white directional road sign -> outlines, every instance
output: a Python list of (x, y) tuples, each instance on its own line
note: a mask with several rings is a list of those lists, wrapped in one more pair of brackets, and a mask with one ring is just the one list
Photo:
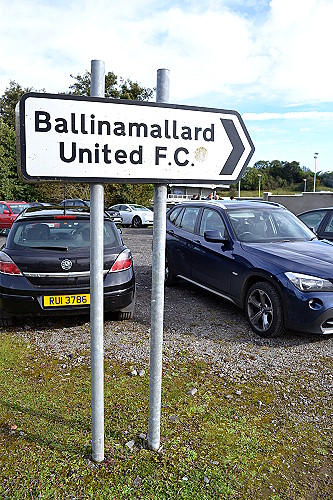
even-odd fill
[(32, 182), (43, 180), (61, 180), (89, 182), (148, 183), (166, 183), (178, 181), (184, 183), (198, 182), (209, 183), (237, 182), (254, 152), (254, 147), (240, 115), (236, 111), (148, 102), (38, 93), (28, 93), (23, 96), (17, 107), (17, 129), (20, 147), (19, 170), (25, 179)]

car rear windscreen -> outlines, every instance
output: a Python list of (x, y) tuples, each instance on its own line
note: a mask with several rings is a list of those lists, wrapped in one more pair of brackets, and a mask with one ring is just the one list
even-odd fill
[[(17, 246), (47, 248), (61, 248), (65, 247), (79, 249), (84, 249), (90, 246), (90, 220), (53, 219), (51, 220), (44, 220), (40, 222), (32, 221), (23, 221), (13, 226), (12, 233), (9, 243)], [(104, 221), (104, 247), (116, 247), (122, 244), (119, 236), (118, 231), (112, 223)]]

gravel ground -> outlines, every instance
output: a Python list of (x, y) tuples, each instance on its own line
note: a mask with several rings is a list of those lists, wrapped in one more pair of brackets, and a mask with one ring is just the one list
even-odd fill
[[(280, 339), (263, 339), (254, 334), (250, 328), (242, 311), (228, 302), (184, 283), (165, 289), (164, 333), (163, 354), (163, 361), (200, 359), (211, 363), (215, 371), (236, 380), (249, 379), (261, 373), (265, 373), (268, 379), (278, 377), (288, 372), (308, 373), (326, 393), (330, 400), (333, 392), (333, 375), (331, 370), (333, 355), (333, 336), (322, 337), (290, 331)], [(137, 283), (137, 299), (134, 320), (118, 322), (106, 319), (104, 330), (105, 357), (129, 363), (136, 367), (147, 368), (149, 364), (152, 239), (152, 228), (137, 229), (125, 228), (123, 232), (123, 240), (133, 252)], [(71, 359), (71, 363), (89, 362), (90, 334), (89, 318), (79, 316), (74, 318), (31, 320), (27, 319), (21, 320), (12, 331), (18, 336), (38, 345), (46, 352), (60, 359)]]

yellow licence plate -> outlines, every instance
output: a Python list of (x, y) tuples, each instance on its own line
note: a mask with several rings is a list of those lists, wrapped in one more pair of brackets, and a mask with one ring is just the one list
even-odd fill
[(60, 307), (73, 306), (90, 305), (90, 294), (79, 294), (77, 295), (67, 295), (45, 296), (43, 298), (43, 303), (44, 307)]

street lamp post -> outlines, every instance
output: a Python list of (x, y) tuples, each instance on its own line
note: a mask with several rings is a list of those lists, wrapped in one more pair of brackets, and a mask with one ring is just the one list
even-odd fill
[(258, 196), (260, 199), (260, 192), (261, 178), (261, 174), (258, 174), (259, 182), (259, 191)]
[(304, 183), (304, 192), (306, 192), (306, 187), (307, 179), (305, 178), (303, 179)]
[(314, 153), (315, 166), (314, 173), (314, 179), (313, 192), (317, 191), (316, 190), (316, 161), (319, 154), (320, 153)]

